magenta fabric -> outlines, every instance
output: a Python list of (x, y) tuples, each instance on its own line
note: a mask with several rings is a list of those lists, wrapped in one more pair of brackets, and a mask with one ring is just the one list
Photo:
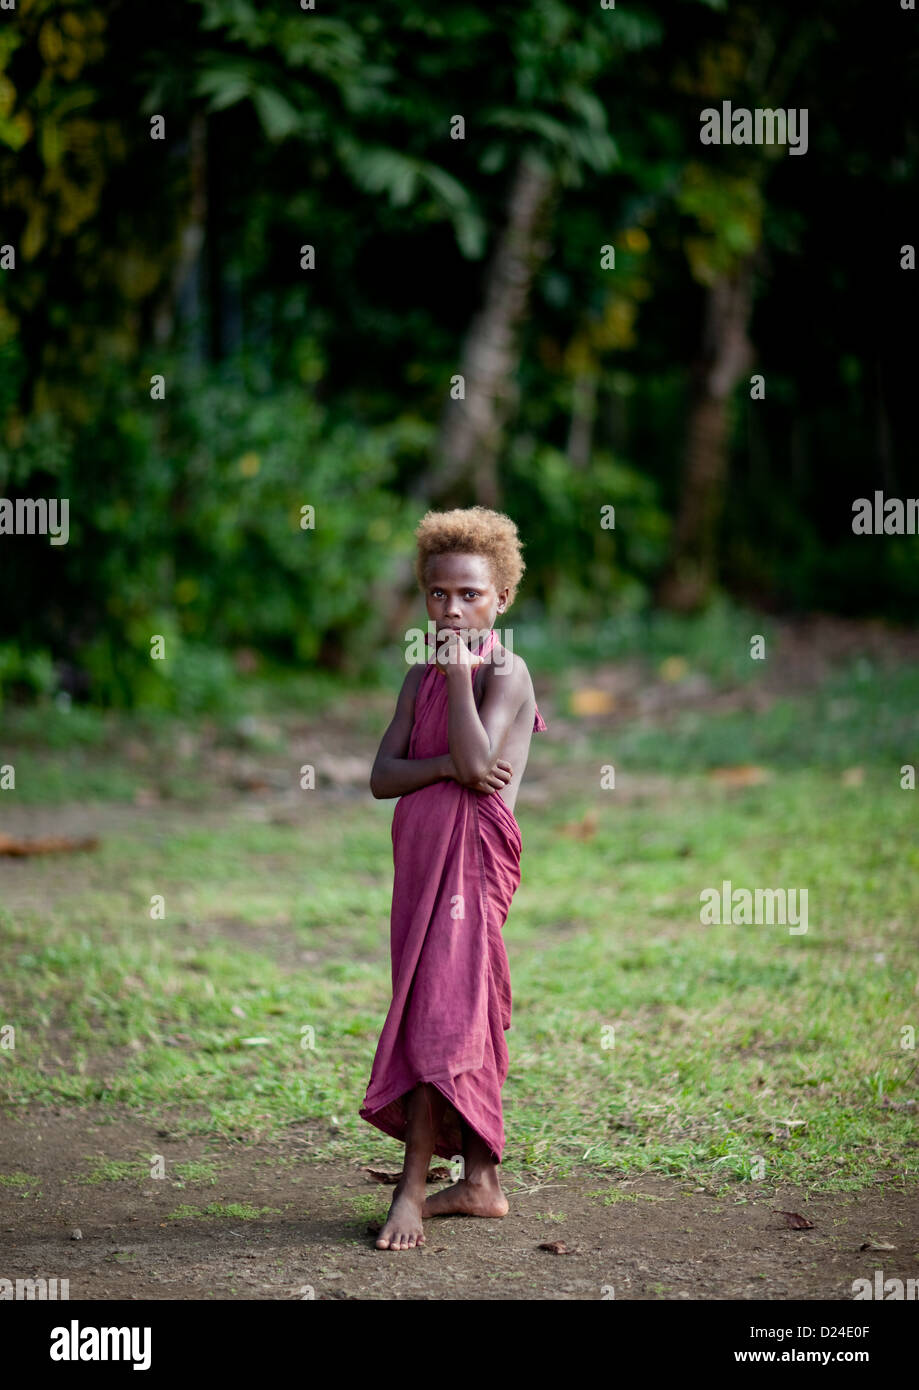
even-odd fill
[[(517, 819), (499, 793), (477, 793), (448, 778), (400, 797), (392, 823), (394, 881), (391, 917), (392, 1000), (377, 1048), (360, 1117), (404, 1143), (408, 1118), (402, 1098), (421, 1082), (432, 1082), (448, 1101), (433, 1152), (448, 1159), (463, 1151), (460, 1117), (487, 1143), (495, 1160), (501, 1162), (505, 1141), (501, 1093), (509, 1066), (505, 1032), (510, 1027), (512, 999), (508, 961), (502, 931), (520, 876), (521, 836)], [(408, 758), (426, 758), (448, 753), (448, 683), (431, 663), (417, 691)], [(493, 628), (479, 652), (484, 657), (501, 646)], [(548, 728), (537, 707), (533, 732)]]

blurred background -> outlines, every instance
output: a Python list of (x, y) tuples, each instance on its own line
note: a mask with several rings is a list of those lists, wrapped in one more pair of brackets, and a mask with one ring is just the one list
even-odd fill
[[(916, 240), (916, 18), (900, 9), (843, 1), (820, 10), (702, 0), (611, 8), (553, 0), (483, 5), (349, 0), (316, 10), (238, 0), (163, 0), (145, 25), (127, 0), (63, 4), (24, 0), (0, 31), (0, 162), (4, 242), (17, 249), (0, 304), (0, 496), (70, 498), (70, 543), (55, 548), (43, 536), (5, 538), (0, 569), (0, 689), (6, 710), (57, 696), (75, 703), (193, 713), (229, 707), (246, 681), (277, 683), (296, 670), (373, 680), (379, 652), (421, 614), (411, 578), (412, 529), (427, 508), (481, 503), (508, 511), (522, 531), (528, 566), (516, 613), (548, 661), (581, 635), (596, 656), (654, 644), (712, 647), (736, 610), (911, 622), (919, 595), (916, 537), (854, 537), (852, 500), (919, 492), (915, 422), (917, 272), (901, 268), (901, 247)], [(700, 111), (719, 105), (808, 109), (808, 149), (700, 144)], [(171, 660), (150, 661), (152, 633), (165, 635)], [(449, 400), (451, 376), (466, 375), (466, 404)], [(299, 529), (302, 506), (316, 506), (315, 530)], [(600, 507), (615, 506), (615, 531), (600, 528)], [(752, 374), (763, 375), (765, 399), (750, 399)], [(165, 378), (164, 399), (150, 399), (153, 375)], [(465, 121), (465, 139), (449, 138), (456, 115)]]

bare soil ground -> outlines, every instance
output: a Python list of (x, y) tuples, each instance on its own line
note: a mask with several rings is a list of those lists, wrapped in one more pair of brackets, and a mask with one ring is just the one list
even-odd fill
[[(357, 1167), (312, 1164), (302, 1153), (306, 1137), (294, 1132), (281, 1144), (249, 1144), (171, 1137), (131, 1114), (45, 1110), (3, 1120), (2, 1171), (30, 1174), (41, 1180), (27, 1189), (0, 1188), (0, 1273), (4, 1278), (67, 1277), (71, 1299), (110, 1299), (559, 1300), (852, 1300), (852, 1281), (883, 1269), (884, 1277), (916, 1278), (919, 1251), (919, 1207), (915, 1190), (888, 1183), (854, 1194), (817, 1194), (756, 1184), (747, 1200), (692, 1188), (678, 1180), (645, 1177), (629, 1181), (590, 1171), (544, 1186), (529, 1186), (505, 1173), (511, 1211), (505, 1219), (441, 1218), (426, 1222), (426, 1246), (399, 1252), (377, 1251), (360, 1198), (386, 1204), (390, 1193)], [(86, 1182), (88, 1156), (123, 1162), (141, 1155), (162, 1154), (166, 1177)], [(170, 1177), (176, 1163), (213, 1161), (219, 1178), (213, 1187), (191, 1182), (179, 1189)], [(169, 1219), (178, 1208), (236, 1204), (267, 1210), (253, 1220), (226, 1214)], [(814, 1228), (793, 1230), (776, 1210), (801, 1213)], [(568, 1254), (538, 1248), (561, 1241)]]

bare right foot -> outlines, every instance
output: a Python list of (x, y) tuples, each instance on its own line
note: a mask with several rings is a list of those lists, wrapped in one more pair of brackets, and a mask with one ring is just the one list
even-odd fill
[(462, 1180), (427, 1198), (422, 1206), (422, 1216), (427, 1217), (455, 1214), (497, 1218), (505, 1216), (509, 1209), (508, 1201), (497, 1182), (485, 1184), (473, 1184), (466, 1180)]
[(377, 1249), (401, 1250), (423, 1245), (425, 1241), (422, 1223), (422, 1198), (411, 1193), (399, 1184), (396, 1189), (386, 1221), (375, 1243)]

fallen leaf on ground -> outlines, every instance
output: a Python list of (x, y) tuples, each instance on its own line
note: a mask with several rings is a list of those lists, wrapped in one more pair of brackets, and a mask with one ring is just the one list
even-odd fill
[(583, 840), (592, 839), (596, 832), (597, 818), (594, 812), (588, 811), (580, 822), (568, 823), (560, 827), (559, 834)]
[[(402, 1171), (392, 1172), (365, 1167), (363, 1170), (371, 1180), (384, 1184), (395, 1184), (399, 1182), (403, 1175)], [(442, 1165), (429, 1170), (426, 1176), (426, 1183), (433, 1183), (449, 1179), (451, 1175), (450, 1169)]]
[(866, 1241), (858, 1247), (862, 1251), (867, 1250), (892, 1251), (897, 1248), (895, 1245), (887, 1243), (871, 1241)]
[(799, 1213), (783, 1211), (776, 1209), (772, 1209), (775, 1213), (785, 1216), (786, 1224), (789, 1228), (799, 1230), (814, 1228), (814, 1223)]
[(570, 708), (572, 713), (580, 717), (589, 717), (611, 713), (615, 708), (615, 697), (606, 690), (590, 688), (582, 688), (572, 692), (570, 699)]
[(772, 774), (765, 768), (754, 765), (738, 765), (715, 768), (708, 773), (709, 780), (713, 781), (720, 785), (731, 787), (743, 787), (760, 785), (770, 780)]
[(689, 665), (685, 658), (678, 656), (672, 656), (663, 660), (658, 668), (658, 672), (662, 679), (668, 682), (677, 682), (683, 679), (689, 670)]
[(563, 1242), (559, 1241), (553, 1242), (545, 1242), (540, 1244), (537, 1248), (556, 1254), (560, 1254), (573, 1253)]
[(83, 851), (97, 849), (99, 842), (96, 837), (73, 838), (69, 837), (45, 837), (27, 840), (0, 833), (0, 855), (21, 857), (49, 853)]

